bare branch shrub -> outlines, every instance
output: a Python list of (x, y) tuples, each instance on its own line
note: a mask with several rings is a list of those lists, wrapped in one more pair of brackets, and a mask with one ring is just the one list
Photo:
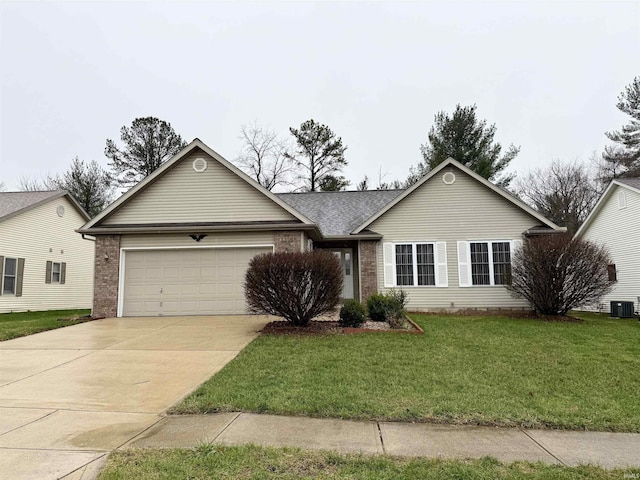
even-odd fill
[(612, 284), (609, 280), (607, 268), (612, 262), (606, 248), (585, 240), (572, 238), (566, 234), (555, 234), (529, 238), (525, 241), (522, 248), (515, 251), (512, 257), (512, 265), (511, 284), (506, 286), (514, 296), (528, 300), (537, 313), (548, 315), (564, 315), (573, 308), (594, 304), (611, 291)]
[(245, 277), (245, 295), (251, 313), (280, 316), (297, 326), (304, 326), (313, 318), (333, 310), (339, 303), (342, 290), (343, 275), (339, 262), (332, 252), (321, 250), (315, 250), (311, 252), (299, 253), (283, 252), (258, 255), (252, 259)]

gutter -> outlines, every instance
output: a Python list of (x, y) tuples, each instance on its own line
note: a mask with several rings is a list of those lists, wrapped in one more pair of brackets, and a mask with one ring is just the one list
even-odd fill
[(224, 225), (220, 226), (206, 225), (149, 226), (140, 225), (136, 226), (93, 227), (86, 229), (81, 228), (74, 231), (84, 235), (110, 234), (147, 233), (187, 233), (196, 231), (201, 232), (226, 232), (230, 231), (241, 232), (249, 231), (298, 230), (311, 231), (321, 237), (317, 225), (313, 224), (274, 224), (266, 225)]

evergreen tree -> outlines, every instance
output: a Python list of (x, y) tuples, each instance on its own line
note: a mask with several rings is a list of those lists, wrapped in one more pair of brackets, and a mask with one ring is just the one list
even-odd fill
[(289, 128), (296, 141), (298, 149), (294, 152), (286, 154), (296, 165), (302, 169), (303, 173), (299, 175), (300, 180), (304, 181), (306, 191), (316, 191), (320, 189), (324, 178), (330, 176), (345, 182), (344, 177), (337, 176), (348, 163), (344, 157), (344, 153), (347, 147), (342, 145), (342, 139), (336, 135), (328, 126), (320, 124), (311, 119), (301, 124), (300, 129)]
[(85, 164), (85, 162), (76, 157), (73, 161), (68, 171), (61, 175), (49, 178), (48, 182), (61, 190), (67, 190), (91, 217), (95, 216), (103, 210), (112, 201), (114, 194), (114, 190), (112, 186), (112, 180), (107, 172), (103, 170), (95, 160)]
[(622, 176), (640, 176), (640, 77), (635, 77), (631, 84), (625, 87), (625, 91), (620, 94), (618, 98), (617, 109), (631, 117), (628, 124), (622, 126), (621, 130), (606, 132), (606, 136), (618, 145), (606, 147), (602, 155), (604, 162), (600, 169), (601, 176), (606, 176), (605, 180), (610, 180)]
[(435, 115), (435, 123), (431, 128), (428, 134), (428, 143), (421, 146), (423, 161), (413, 168), (407, 180), (407, 186), (414, 183), (445, 160), (450, 157), (458, 161), (483, 177), (501, 186), (506, 188), (515, 175), (511, 174), (504, 174), (503, 171), (516, 156), (519, 152), (519, 148), (512, 145), (503, 153), (501, 144), (494, 141), (496, 129), (495, 124), (487, 125), (487, 121), (478, 119), (476, 113), (476, 105), (463, 107), (458, 104), (455, 110), (451, 116), (442, 110)]

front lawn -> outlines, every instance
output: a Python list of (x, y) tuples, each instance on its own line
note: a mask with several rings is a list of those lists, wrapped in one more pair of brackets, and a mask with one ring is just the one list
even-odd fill
[(503, 464), (489, 458), (470, 461), (411, 459), (381, 456), (343, 455), (327, 452), (312, 452), (293, 449), (264, 448), (255, 446), (226, 447), (205, 445), (192, 450), (130, 450), (112, 452), (98, 480), (161, 479), (325, 479), (399, 480), (458, 479), (537, 479), (558, 480), (639, 478), (640, 469), (632, 469), (607, 471), (593, 466), (570, 467), (522, 462)]
[(174, 409), (172, 413), (205, 413), (221, 411), (235, 411), (359, 419), (490, 424), (513, 426), (640, 432), (640, 322), (633, 319), (612, 319), (596, 314), (580, 314), (585, 323), (563, 323), (506, 317), (411, 315), (424, 330), (424, 335), (381, 333), (358, 335), (292, 336), (261, 335), (233, 361)]
[(32, 312), (10, 313), (0, 314), (0, 341), (3, 341), (18, 337), (25, 336), (44, 331), (80, 323), (87, 320), (78, 318), (90, 314), (90, 309), (82, 310), (55, 310), (36, 312)]

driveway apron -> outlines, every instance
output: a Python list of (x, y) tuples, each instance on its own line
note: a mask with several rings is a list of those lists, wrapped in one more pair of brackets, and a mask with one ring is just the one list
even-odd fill
[(161, 414), (218, 371), (252, 341), (269, 318), (256, 316), (124, 318), (98, 320), (0, 343), (0, 471), (9, 478), (81, 478), (102, 461), (109, 451), (122, 445), (160, 420)]

